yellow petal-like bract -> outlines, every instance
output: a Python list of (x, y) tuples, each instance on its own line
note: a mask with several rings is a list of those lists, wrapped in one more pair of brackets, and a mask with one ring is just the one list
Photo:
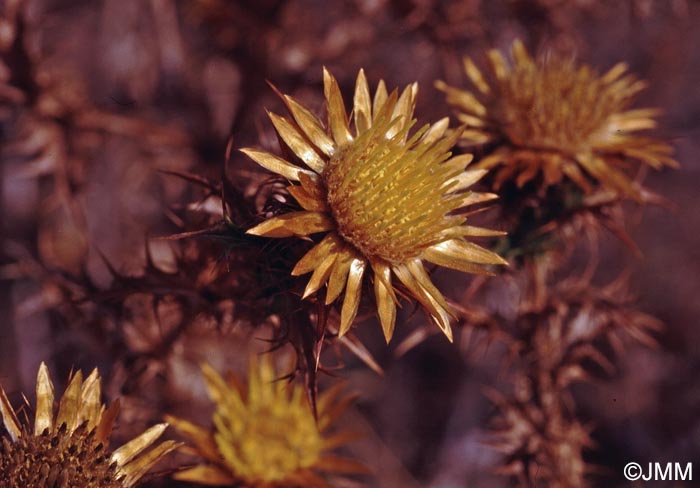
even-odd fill
[(247, 389), (242, 387), (237, 380), (226, 381), (209, 366), (203, 366), (203, 372), (209, 394), (215, 405), (213, 432), (182, 419), (168, 418), (173, 427), (189, 440), (196, 451), (203, 458), (203, 463), (175, 474), (176, 479), (210, 485), (239, 486), (265, 488), (296, 486), (330, 488), (322, 473), (362, 473), (366, 469), (356, 462), (332, 455), (328, 452), (354, 437), (350, 431), (326, 435), (330, 427), (349, 404), (349, 398), (338, 398), (340, 386), (320, 396), (318, 404), (318, 422), (314, 416), (302, 387), (277, 380), (275, 371), (268, 357), (259, 360), (251, 359)]
[(423, 265), (423, 260), (462, 271), (487, 273), (486, 265), (506, 264), (499, 256), (465, 240), (466, 236), (500, 235), (500, 233), (463, 225), (466, 219), (456, 212), (468, 205), (492, 199), (496, 196), (465, 191), (485, 174), (483, 170), (465, 169), (471, 161), (471, 155), (451, 156), (450, 150), (460, 135), (460, 130), (447, 134), (448, 119), (414, 130), (413, 114), (418, 87), (415, 83), (398, 92), (389, 93), (381, 80), (372, 99), (363, 70), (358, 74), (353, 102), (353, 122), (347, 115), (337, 81), (324, 69), (324, 90), (328, 119), (326, 125), (290, 96), (281, 95), (291, 115), (290, 119), (273, 114), (269, 115), (280, 139), (306, 168), (254, 148), (242, 151), (262, 166), (290, 180), (289, 191), (303, 210), (270, 218), (248, 231), (252, 234), (271, 237), (305, 236), (322, 233), (327, 235), (296, 264), (293, 275), (312, 273), (303, 297), (311, 295), (327, 285), (325, 301), (329, 305), (344, 292), (339, 331), (341, 335), (348, 331), (358, 311), (364, 278), (373, 280), (378, 312), (386, 340), (390, 340), (394, 330), (397, 298), (392, 280), (397, 277), (407, 293), (420, 302), (451, 341), (451, 312), (445, 299), (433, 284)]
[(658, 111), (653, 109), (628, 109), (636, 96), (647, 84), (627, 72), (627, 66), (620, 62), (602, 76), (590, 67), (550, 53), (535, 59), (530, 56), (521, 41), (512, 44), (512, 66), (498, 50), (489, 51), (490, 73), (484, 74), (469, 57), (464, 62), (464, 69), (475, 90), (461, 90), (437, 81), (436, 86), (446, 93), (448, 102), (459, 111), (458, 118), (467, 126), (461, 137), (471, 144), (492, 144), (495, 149), (475, 166), (487, 169), (498, 166), (494, 181), (496, 189), (506, 181), (513, 181), (520, 187), (541, 175), (544, 186), (555, 185), (567, 177), (587, 193), (593, 189), (596, 181), (607, 189), (637, 200), (641, 199), (641, 189), (624, 172), (629, 161), (637, 161), (656, 169), (678, 166), (673, 158), (671, 146), (657, 139), (637, 135), (638, 131), (655, 128)]
[(58, 486), (88, 488), (128, 488), (133, 486), (161, 459), (180, 444), (166, 440), (145, 453), (162, 434), (168, 424), (158, 424), (110, 454), (108, 448), (109, 439), (118, 410), (118, 402), (107, 408), (101, 402), (101, 379), (96, 369), (85, 380), (79, 371), (71, 377), (69, 384), (58, 404), (58, 410), (54, 410), (54, 389), (46, 365), (42, 363), (39, 370), (36, 387), (37, 403), (33, 428), (20, 422), (3, 389), (0, 386), (0, 411), (5, 429), (10, 437), (3, 437), (0, 446), (0, 486), (10, 488), (44, 488)]

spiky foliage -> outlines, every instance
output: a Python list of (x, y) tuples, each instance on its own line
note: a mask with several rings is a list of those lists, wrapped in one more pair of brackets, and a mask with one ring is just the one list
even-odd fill
[(595, 469), (586, 460), (585, 453), (594, 447), (591, 431), (593, 427), (580, 421), (571, 388), (573, 384), (594, 382), (601, 373), (612, 373), (614, 368), (611, 350), (621, 356), (625, 349), (624, 339), (629, 337), (651, 348), (656, 345), (653, 335), (661, 330), (662, 324), (656, 319), (636, 309), (625, 274), (601, 288), (592, 283), (593, 266), (580, 276), (560, 276), (561, 257), (550, 254), (532, 263), (517, 277), (518, 305), (504, 316), (487, 310), (473, 310), (467, 319), (470, 326), (487, 331), (490, 336), (504, 343), (508, 347), (507, 365), (509, 389), (507, 394), (491, 389), (487, 393), (499, 410), (492, 420), (491, 444), (505, 456), (498, 471), (518, 480), (520, 486), (551, 486), (555, 487), (586, 486), (589, 476)]
[(337, 399), (341, 387), (335, 388), (320, 396), (318, 404), (318, 422), (313, 414), (302, 387), (276, 380), (276, 373), (269, 356), (259, 360), (253, 357), (250, 362), (248, 383), (246, 387), (233, 376), (227, 382), (209, 366), (204, 365), (202, 370), (210, 398), (215, 404), (212, 429), (208, 430), (181, 419), (169, 417), (168, 419), (178, 431), (190, 441), (203, 463), (175, 474), (177, 479), (211, 485), (240, 486), (266, 488), (287, 486), (329, 487), (328, 481), (318, 473), (362, 473), (366, 469), (353, 461), (332, 455), (329, 451), (345, 443), (354, 436), (351, 431), (330, 435), (326, 433), (350, 403), (350, 397)]
[(491, 399), (499, 410), (498, 415), (492, 420), (490, 442), (492, 446), (504, 454), (504, 460), (497, 470), (499, 474), (513, 477), (521, 487), (544, 486), (553, 488), (582, 487), (586, 486), (585, 480), (590, 470), (584, 459), (584, 451), (594, 446), (590, 433), (590, 428), (579, 421), (572, 412), (567, 411), (556, 397), (546, 397), (547, 403), (539, 403), (543, 398), (528, 397), (523, 399), (507, 398), (492, 392)]
[(308, 110), (291, 97), (281, 95), (293, 119), (269, 114), (280, 139), (308, 169), (300, 167), (270, 153), (248, 148), (242, 151), (262, 166), (283, 176), (292, 182), (288, 190), (304, 210), (271, 217), (247, 232), (270, 237), (325, 235), (296, 265), (291, 273), (298, 275), (313, 272), (304, 293), (305, 298), (327, 284), (325, 303), (332, 304), (345, 289), (338, 333), (342, 336), (349, 330), (360, 306), (363, 278), (371, 270), (380, 321), (387, 341), (393, 336), (398, 301), (392, 279), (396, 277), (409, 295), (419, 301), (448, 338), (452, 339), (450, 324), (451, 312), (445, 299), (432, 282), (423, 265), (423, 260), (465, 272), (485, 273), (484, 265), (506, 264), (499, 256), (466, 240), (464, 236), (488, 236), (502, 233), (464, 225), (466, 218), (454, 213), (466, 206), (492, 199), (496, 195), (463, 192), (483, 176), (485, 170), (464, 170), (472, 155), (450, 157), (450, 151), (460, 131), (446, 138), (447, 118), (408, 135), (415, 122), (412, 118), (418, 87), (410, 84), (399, 97), (396, 90), (388, 95), (384, 82), (380, 81), (373, 100), (363, 70), (358, 73), (354, 97), (354, 131), (350, 127), (337, 80), (324, 69), (324, 89), (328, 118), (325, 126)]
[[(628, 223), (624, 209), (624, 201), (614, 192), (600, 191), (586, 195), (570, 181), (557, 186), (552, 186), (544, 193), (534, 194), (528, 189), (518, 189), (516, 185), (510, 184), (504, 186), (498, 218), (507, 225), (508, 235), (500, 239), (496, 249), (514, 261), (527, 261), (554, 250), (572, 248), (583, 243), (596, 244), (607, 231), (615, 237), (633, 253), (639, 256), (640, 252), (635, 242), (627, 230)], [(668, 206), (668, 202), (663, 197), (642, 189), (644, 204)]]
[(509, 64), (499, 50), (489, 50), (490, 72), (486, 77), (470, 58), (464, 59), (464, 70), (476, 90), (461, 90), (437, 81), (436, 86), (447, 94), (447, 102), (459, 110), (458, 118), (469, 127), (462, 134), (462, 139), (471, 144), (491, 144), (495, 148), (475, 166), (483, 169), (501, 166), (494, 176), (495, 189), (507, 181), (514, 181), (521, 187), (541, 174), (544, 186), (555, 185), (568, 178), (586, 192), (591, 192), (598, 184), (623, 196), (642, 201), (642, 193), (638, 185), (631, 181), (625, 171), (633, 160), (656, 169), (678, 166), (672, 155), (672, 146), (653, 138), (641, 136), (636, 132), (656, 127), (658, 111), (653, 109), (629, 109), (636, 96), (647, 85), (627, 72), (627, 66), (621, 62), (601, 76), (591, 67), (551, 53), (532, 59), (521, 41), (515, 41), (512, 46), (513, 64)]
[(7, 435), (3, 435), (0, 450), (0, 482), (9, 488), (51, 488), (55, 487), (124, 488), (135, 486), (144, 475), (160, 460), (180, 444), (173, 441), (166, 441), (144, 453), (162, 435), (168, 424), (155, 425), (136, 438), (110, 453), (108, 444), (114, 422), (118, 413), (119, 403), (114, 403), (107, 409), (101, 402), (101, 379), (96, 369), (84, 380), (80, 371), (73, 375), (56, 411), (54, 407), (54, 388), (46, 366), (43, 362), (39, 369), (36, 387), (37, 404), (33, 428), (26, 423), (21, 422), (3, 390), (0, 386), (0, 410)]

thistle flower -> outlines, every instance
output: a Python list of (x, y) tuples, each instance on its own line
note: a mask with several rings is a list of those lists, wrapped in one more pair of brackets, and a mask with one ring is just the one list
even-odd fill
[(176, 479), (210, 485), (241, 486), (263, 488), (287, 486), (326, 487), (330, 486), (318, 472), (337, 473), (360, 473), (365, 471), (364, 467), (353, 461), (335, 456), (326, 452), (347, 442), (355, 435), (350, 432), (342, 432), (329, 436), (325, 435), (336, 419), (347, 407), (350, 401), (348, 397), (336, 401), (340, 387), (332, 389), (320, 396), (318, 404), (318, 423), (314, 416), (301, 386), (291, 386), (281, 381), (275, 382), (276, 374), (270, 360), (266, 358), (259, 361), (253, 358), (250, 363), (248, 387), (244, 388), (236, 378), (230, 377), (227, 382), (209, 366), (204, 365), (202, 369), (209, 395), (216, 407), (213, 419), (214, 425), (213, 432), (181, 419), (169, 417), (169, 423), (192, 443), (196, 452), (204, 459), (204, 463), (175, 474)]
[(81, 372), (74, 373), (54, 415), (54, 389), (46, 366), (43, 362), (39, 369), (36, 388), (37, 403), (33, 431), (29, 424), (20, 422), (3, 389), (0, 386), (0, 410), (7, 435), (3, 435), (0, 447), (0, 481), (3, 487), (14, 488), (48, 488), (69, 487), (92, 488), (126, 488), (134, 486), (155, 464), (179, 445), (174, 441), (165, 441), (145, 454), (141, 453), (153, 444), (163, 433), (168, 424), (155, 425), (136, 438), (109, 454), (108, 445), (114, 422), (118, 413), (119, 403), (115, 402), (108, 409), (100, 402), (101, 388), (101, 379), (96, 369), (83, 381)]
[(596, 180), (615, 193), (641, 200), (641, 190), (628, 178), (623, 169), (633, 160), (657, 169), (667, 166), (676, 167), (678, 163), (671, 157), (672, 147), (656, 139), (637, 135), (638, 131), (655, 128), (658, 111), (654, 109), (627, 109), (637, 95), (647, 84), (628, 73), (626, 64), (620, 63), (601, 76), (593, 68), (550, 54), (533, 61), (520, 40), (512, 44), (512, 67), (498, 50), (488, 52), (493, 77), (490, 83), (471, 59), (465, 57), (464, 70), (477, 91), (463, 91), (437, 81), (436, 87), (445, 92), (449, 103), (462, 112), (457, 117), (469, 127), (462, 134), (463, 139), (472, 144), (494, 143), (497, 148), (478, 163), (477, 168), (487, 169), (500, 165), (504, 166), (495, 174), (494, 185), (496, 189), (505, 181), (514, 180), (520, 188), (541, 173), (545, 186), (557, 184), (567, 177), (588, 193), (593, 189), (592, 180)]
[(379, 315), (386, 341), (390, 340), (394, 331), (397, 299), (391, 276), (396, 276), (408, 294), (420, 302), (443, 332), (452, 340), (449, 306), (424, 269), (423, 260), (465, 272), (484, 273), (483, 265), (507, 263), (499, 256), (466, 240), (464, 236), (493, 236), (502, 233), (465, 225), (465, 217), (454, 214), (459, 208), (493, 199), (495, 195), (463, 191), (484, 176), (486, 170), (464, 170), (472, 158), (471, 154), (451, 157), (450, 150), (459, 135), (459, 130), (446, 137), (447, 119), (425, 126), (408, 137), (415, 122), (412, 118), (418, 86), (409, 84), (399, 97), (396, 90), (388, 94), (384, 82), (380, 81), (372, 101), (363, 70), (357, 77), (353, 106), (354, 131), (350, 127), (337, 80), (324, 69), (324, 91), (329, 122), (325, 127), (314, 115), (290, 96), (281, 95), (292, 116), (292, 120), (273, 114), (269, 114), (281, 140), (309, 169), (303, 168), (269, 153), (250, 148), (241, 150), (262, 166), (293, 181), (288, 190), (304, 210), (273, 217), (247, 231), (252, 234), (271, 237), (307, 236), (322, 233), (327, 234), (296, 265), (291, 274), (300, 275), (313, 272), (303, 296), (310, 296), (327, 283), (325, 304), (333, 303), (345, 289), (339, 328), (340, 335), (346, 333), (356, 316), (360, 302), (363, 278), (371, 269)]

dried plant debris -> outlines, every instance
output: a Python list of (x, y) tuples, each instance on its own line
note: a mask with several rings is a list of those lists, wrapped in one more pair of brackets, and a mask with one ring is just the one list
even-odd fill
[[(177, 124), (161, 124), (144, 114), (126, 110), (110, 111), (101, 108), (91, 99), (88, 81), (74, 69), (61, 63), (42, 43), (43, 18), (21, 1), (10, 1), (5, 4), (3, 21), (5, 36), (0, 47), (2, 55), (2, 118), (3, 147), (1, 154), (4, 164), (9, 166), (7, 187), (31, 191), (13, 191), (14, 202), (9, 214), (22, 214), (23, 206), (33, 205), (37, 207), (37, 228), (36, 245), (44, 262), (76, 272), (87, 258), (90, 244), (103, 245), (102, 240), (94, 235), (102, 230), (94, 209), (109, 208), (109, 195), (104, 195), (98, 204), (91, 200), (100, 185), (99, 177), (112, 178), (111, 184), (135, 185), (149, 188), (148, 181), (156, 166), (184, 169), (191, 163), (190, 138)], [(118, 202), (124, 212), (134, 214), (152, 206), (152, 195), (135, 193), (134, 198), (139, 202)], [(137, 160), (129, 171), (103, 169), (104, 161), (114, 162), (131, 157)], [(112, 209), (112, 225), (120, 225), (122, 216)], [(27, 201), (36, 193), (38, 201)]]

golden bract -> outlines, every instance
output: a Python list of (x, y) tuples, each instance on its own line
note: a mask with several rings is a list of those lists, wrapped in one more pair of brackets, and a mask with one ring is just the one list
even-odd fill
[(195, 449), (205, 463), (175, 474), (177, 479), (211, 485), (229, 485), (264, 488), (297, 486), (312, 487), (330, 487), (318, 473), (357, 473), (365, 471), (363, 467), (352, 461), (334, 456), (327, 452), (347, 442), (353, 435), (347, 432), (326, 436), (326, 432), (349, 404), (349, 398), (334, 401), (341, 389), (337, 388), (320, 396), (318, 406), (319, 417), (317, 422), (306, 400), (304, 389), (300, 385), (291, 386), (283, 381), (277, 381), (276, 373), (269, 359), (265, 358), (260, 361), (251, 359), (247, 390), (243, 389), (234, 378), (227, 382), (209, 366), (202, 367), (209, 394), (216, 406), (213, 433), (181, 419), (169, 418), (174, 427), (192, 442)]
[(108, 450), (109, 439), (119, 406), (117, 402), (106, 408), (101, 402), (101, 379), (96, 369), (84, 381), (80, 372), (73, 375), (63, 396), (60, 400), (58, 410), (54, 415), (54, 389), (46, 365), (42, 363), (39, 369), (36, 388), (37, 403), (33, 430), (20, 422), (3, 389), (0, 386), (0, 411), (8, 437), (3, 436), (0, 448), (0, 485), (7, 488), (45, 488), (57, 486), (88, 488), (126, 488), (134, 486), (150, 470), (152, 466), (180, 444), (172, 441), (165, 441), (149, 451), (144, 453), (163, 433), (168, 424), (158, 424), (110, 454)]
[(641, 199), (640, 189), (621, 170), (627, 161), (634, 160), (658, 169), (667, 166), (678, 166), (671, 156), (672, 147), (656, 139), (635, 135), (637, 131), (654, 128), (658, 112), (653, 109), (627, 109), (646, 84), (628, 73), (625, 63), (620, 63), (601, 76), (593, 68), (550, 54), (533, 61), (520, 41), (514, 41), (512, 48), (513, 65), (509, 65), (501, 53), (495, 49), (489, 52), (491, 72), (488, 80), (470, 58), (464, 58), (464, 69), (476, 91), (460, 90), (439, 82), (435, 86), (446, 92), (448, 102), (462, 112), (457, 117), (468, 126), (461, 136), (468, 142), (478, 144), (493, 143), (497, 148), (476, 165), (479, 169), (503, 165), (494, 178), (496, 189), (505, 181), (514, 180), (520, 187), (542, 173), (545, 185), (557, 184), (566, 176), (586, 191), (592, 190), (591, 177), (609, 189), (633, 198)]
[(305, 298), (327, 284), (325, 302), (330, 305), (345, 289), (339, 332), (342, 336), (351, 326), (359, 307), (363, 277), (371, 269), (380, 320), (387, 342), (393, 335), (398, 299), (391, 281), (396, 276), (408, 294), (420, 302), (448, 338), (452, 339), (450, 324), (451, 312), (445, 299), (433, 284), (423, 265), (423, 260), (465, 272), (485, 273), (483, 265), (506, 264), (499, 256), (466, 240), (464, 236), (494, 236), (502, 233), (464, 225), (466, 219), (455, 212), (469, 205), (494, 199), (496, 195), (464, 192), (485, 174), (485, 170), (465, 170), (472, 158), (471, 154), (451, 157), (450, 150), (459, 136), (459, 130), (446, 137), (449, 120), (445, 119), (411, 133), (418, 84), (409, 85), (400, 95), (394, 90), (390, 95), (381, 80), (372, 99), (363, 70), (359, 71), (354, 95), (352, 131), (337, 81), (324, 69), (324, 85), (328, 122), (325, 126), (311, 112), (287, 95), (281, 96), (293, 118), (269, 114), (281, 140), (309, 169), (303, 168), (269, 153), (250, 148), (241, 150), (262, 166), (294, 182), (288, 189), (304, 210), (271, 218), (248, 231), (252, 234), (271, 237), (306, 236), (319, 233), (327, 234), (297, 264), (292, 273), (298, 275), (313, 272), (304, 293)]

